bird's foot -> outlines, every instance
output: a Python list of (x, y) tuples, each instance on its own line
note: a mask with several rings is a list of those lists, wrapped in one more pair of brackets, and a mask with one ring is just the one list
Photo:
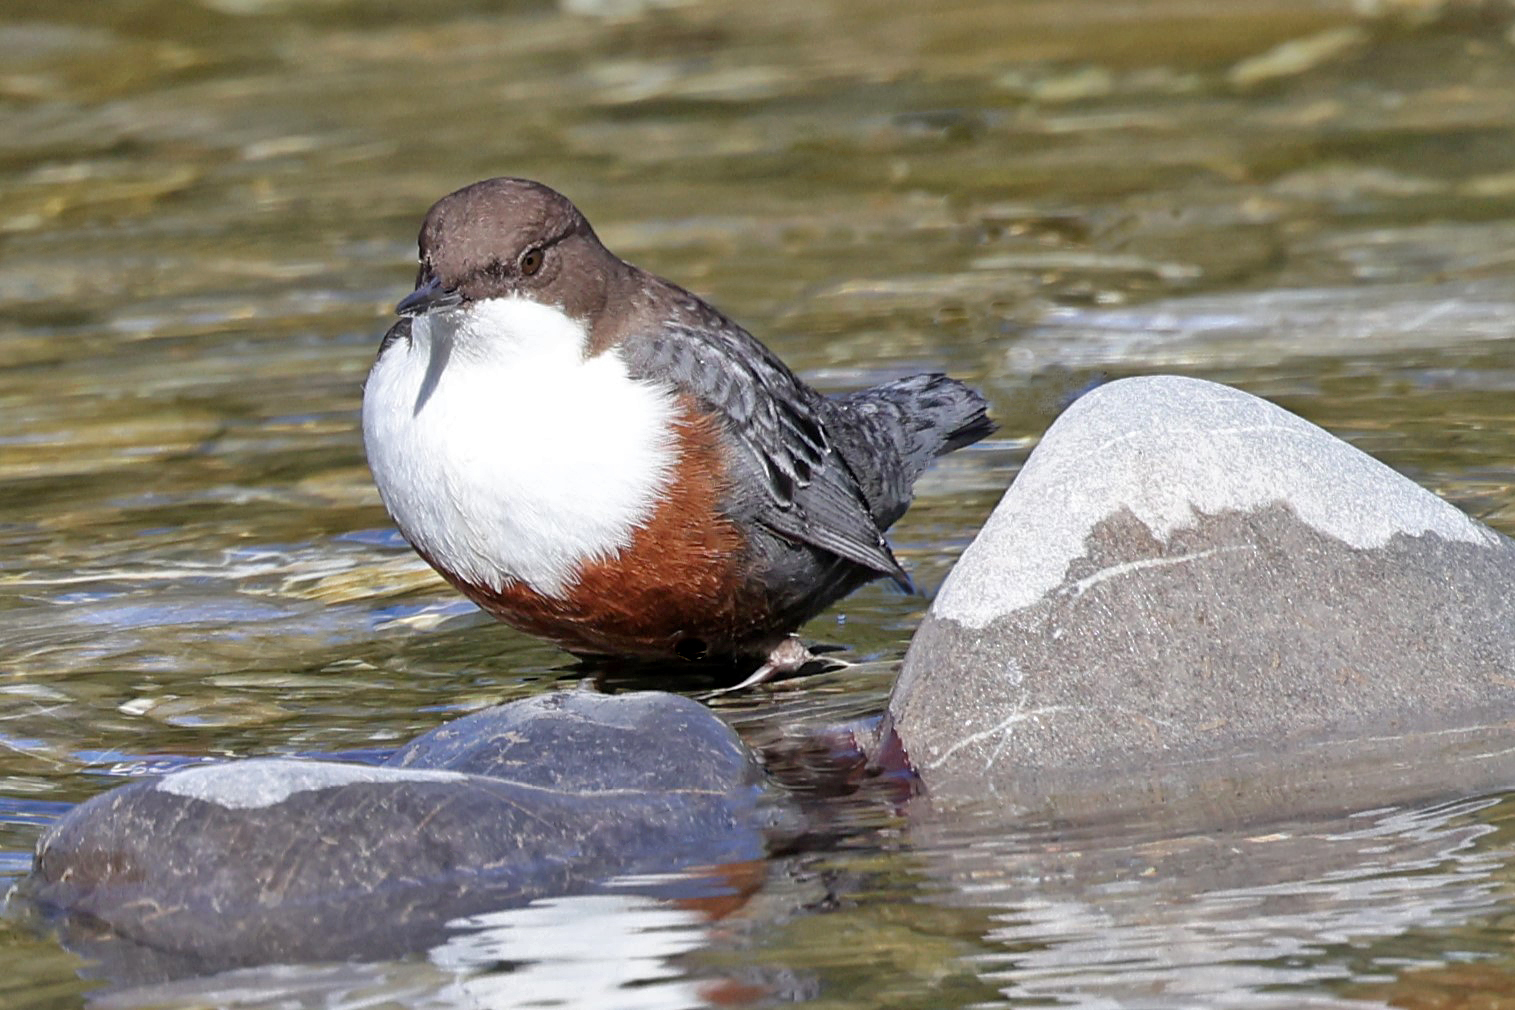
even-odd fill
[(745, 690), (787, 676), (797, 674), (812, 663), (823, 663), (834, 669), (853, 665), (845, 661), (829, 657), (822, 657), (813, 652), (796, 636), (791, 635), (781, 641), (771, 649), (764, 663), (740, 683), (733, 686), (716, 690), (703, 695), (705, 699)]

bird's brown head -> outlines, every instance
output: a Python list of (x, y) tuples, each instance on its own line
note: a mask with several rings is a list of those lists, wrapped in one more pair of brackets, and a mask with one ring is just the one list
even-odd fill
[(561, 308), (568, 316), (590, 325), (604, 309), (612, 287), (630, 269), (602, 245), (586, 219), (569, 199), (548, 187), (526, 179), (498, 178), (472, 184), (439, 200), (426, 215), (419, 236), (419, 269), (415, 291), (400, 302), (395, 310), (406, 317), (455, 308), (490, 298), (521, 297)]

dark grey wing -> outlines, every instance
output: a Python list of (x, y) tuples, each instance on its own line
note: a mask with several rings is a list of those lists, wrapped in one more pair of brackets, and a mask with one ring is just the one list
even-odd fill
[(699, 327), (670, 322), (654, 333), (639, 333), (622, 342), (621, 351), (634, 378), (667, 382), (725, 418), (727, 429), (753, 462), (766, 491), (767, 504), (755, 518), (786, 538), (818, 547), (888, 576), (907, 587), (910, 581), (890, 550), (854, 475), (832, 445), (825, 426), (826, 401), (797, 378), (771, 351), (740, 327), (712, 311)]

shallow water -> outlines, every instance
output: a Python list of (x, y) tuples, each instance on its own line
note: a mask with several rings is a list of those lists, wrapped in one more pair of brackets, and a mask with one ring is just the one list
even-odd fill
[[(453, 715), (574, 681), (562, 654), (481, 618), (428, 572), (393, 533), (368, 479), (355, 423), (362, 381), (392, 303), (409, 289), (419, 215), (441, 193), (490, 174), (533, 175), (569, 193), (619, 253), (711, 297), (821, 387), (842, 390), (915, 369), (948, 369), (985, 389), (1002, 431), (932, 471), (893, 540), (923, 586), (937, 585), (1052, 416), (1087, 385), (1121, 375), (1173, 370), (1241, 385), (1321, 423), (1510, 534), (1515, 312), (1515, 21), (1507, 4), (1424, 0), (1060, 3), (573, 0), (499, 6), (460, 0), (407, 7), (332, 0), (210, 0), (60, 5), (11, 0), (0, 19), (0, 601), (0, 874), (23, 874), (37, 833), (70, 805), (129, 776), (190, 762), (267, 753), (379, 753)], [(565, 977), (587, 985), (584, 1005), (665, 1007), (794, 1001), (820, 1007), (1476, 1005), (1515, 997), (1509, 796), (1178, 839), (1128, 824), (1092, 831), (933, 816), (867, 791), (828, 802), (843, 839), (830, 850), (777, 860), (741, 907), (699, 911), (566, 900), (500, 924), (507, 952), (451, 951), (404, 964), (292, 970), (97, 1000), (103, 1005), (512, 1005), (574, 998)], [(718, 705), (753, 742), (782, 750), (810, 727), (876, 715), (924, 602), (873, 585), (806, 629), (863, 666)], [(0, 1006), (76, 1007), (95, 986), (80, 960), (19, 923), (0, 922)]]

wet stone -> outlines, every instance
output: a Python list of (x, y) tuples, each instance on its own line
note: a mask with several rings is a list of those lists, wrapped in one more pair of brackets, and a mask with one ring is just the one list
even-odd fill
[[(612, 878), (758, 860), (789, 820), (781, 802), (770, 794), (752, 756), (730, 728), (694, 701), (660, 693), (604, 696), (563, 691), (467, 716), (419, 738), (382, 766), (276, 758), (200, 766), (120, 787), (78, 806), (43, 836), (21, 895), (59, 923), (66, 944), (103, 963), (102, 973), (116, 982), (142, 982), (246, 965), (397, 956), (431, 947), (449, 935), (449, 922), (549, 897), (592, 892)], [(717, 874), (649, 881), (643, 891), (687, 897), (723, 887)]]
[(1081, 817), (1139, 808), (1210, 820), (1400, 801), (1506, 785), (1515, 771), (1507, 751), (1515, 709), (1515, 545), (1386, 466), (1279, 407), (1225, 386), (1173, 376), (1112, 382), (1079, 400), (1055, 423), (951, 575), (913, 641), (889, 705), (889, 727), (932, 796), (945, 803), (986, 801), (1005, 808)]
[(550, 789), (585, 792), (608, 789), (657, 791), (668, 789), (675, 775), (679, 790), (724, 792), (761, 783), (763, 774), (754, 757), (735, 732), (700, 703), (680, 696), (653, 692), (607, 695), (586, 691), (545, 694), (450, 721), (399, 749), (387, 763), (391, 768), (442, 769), (498, 777)]

